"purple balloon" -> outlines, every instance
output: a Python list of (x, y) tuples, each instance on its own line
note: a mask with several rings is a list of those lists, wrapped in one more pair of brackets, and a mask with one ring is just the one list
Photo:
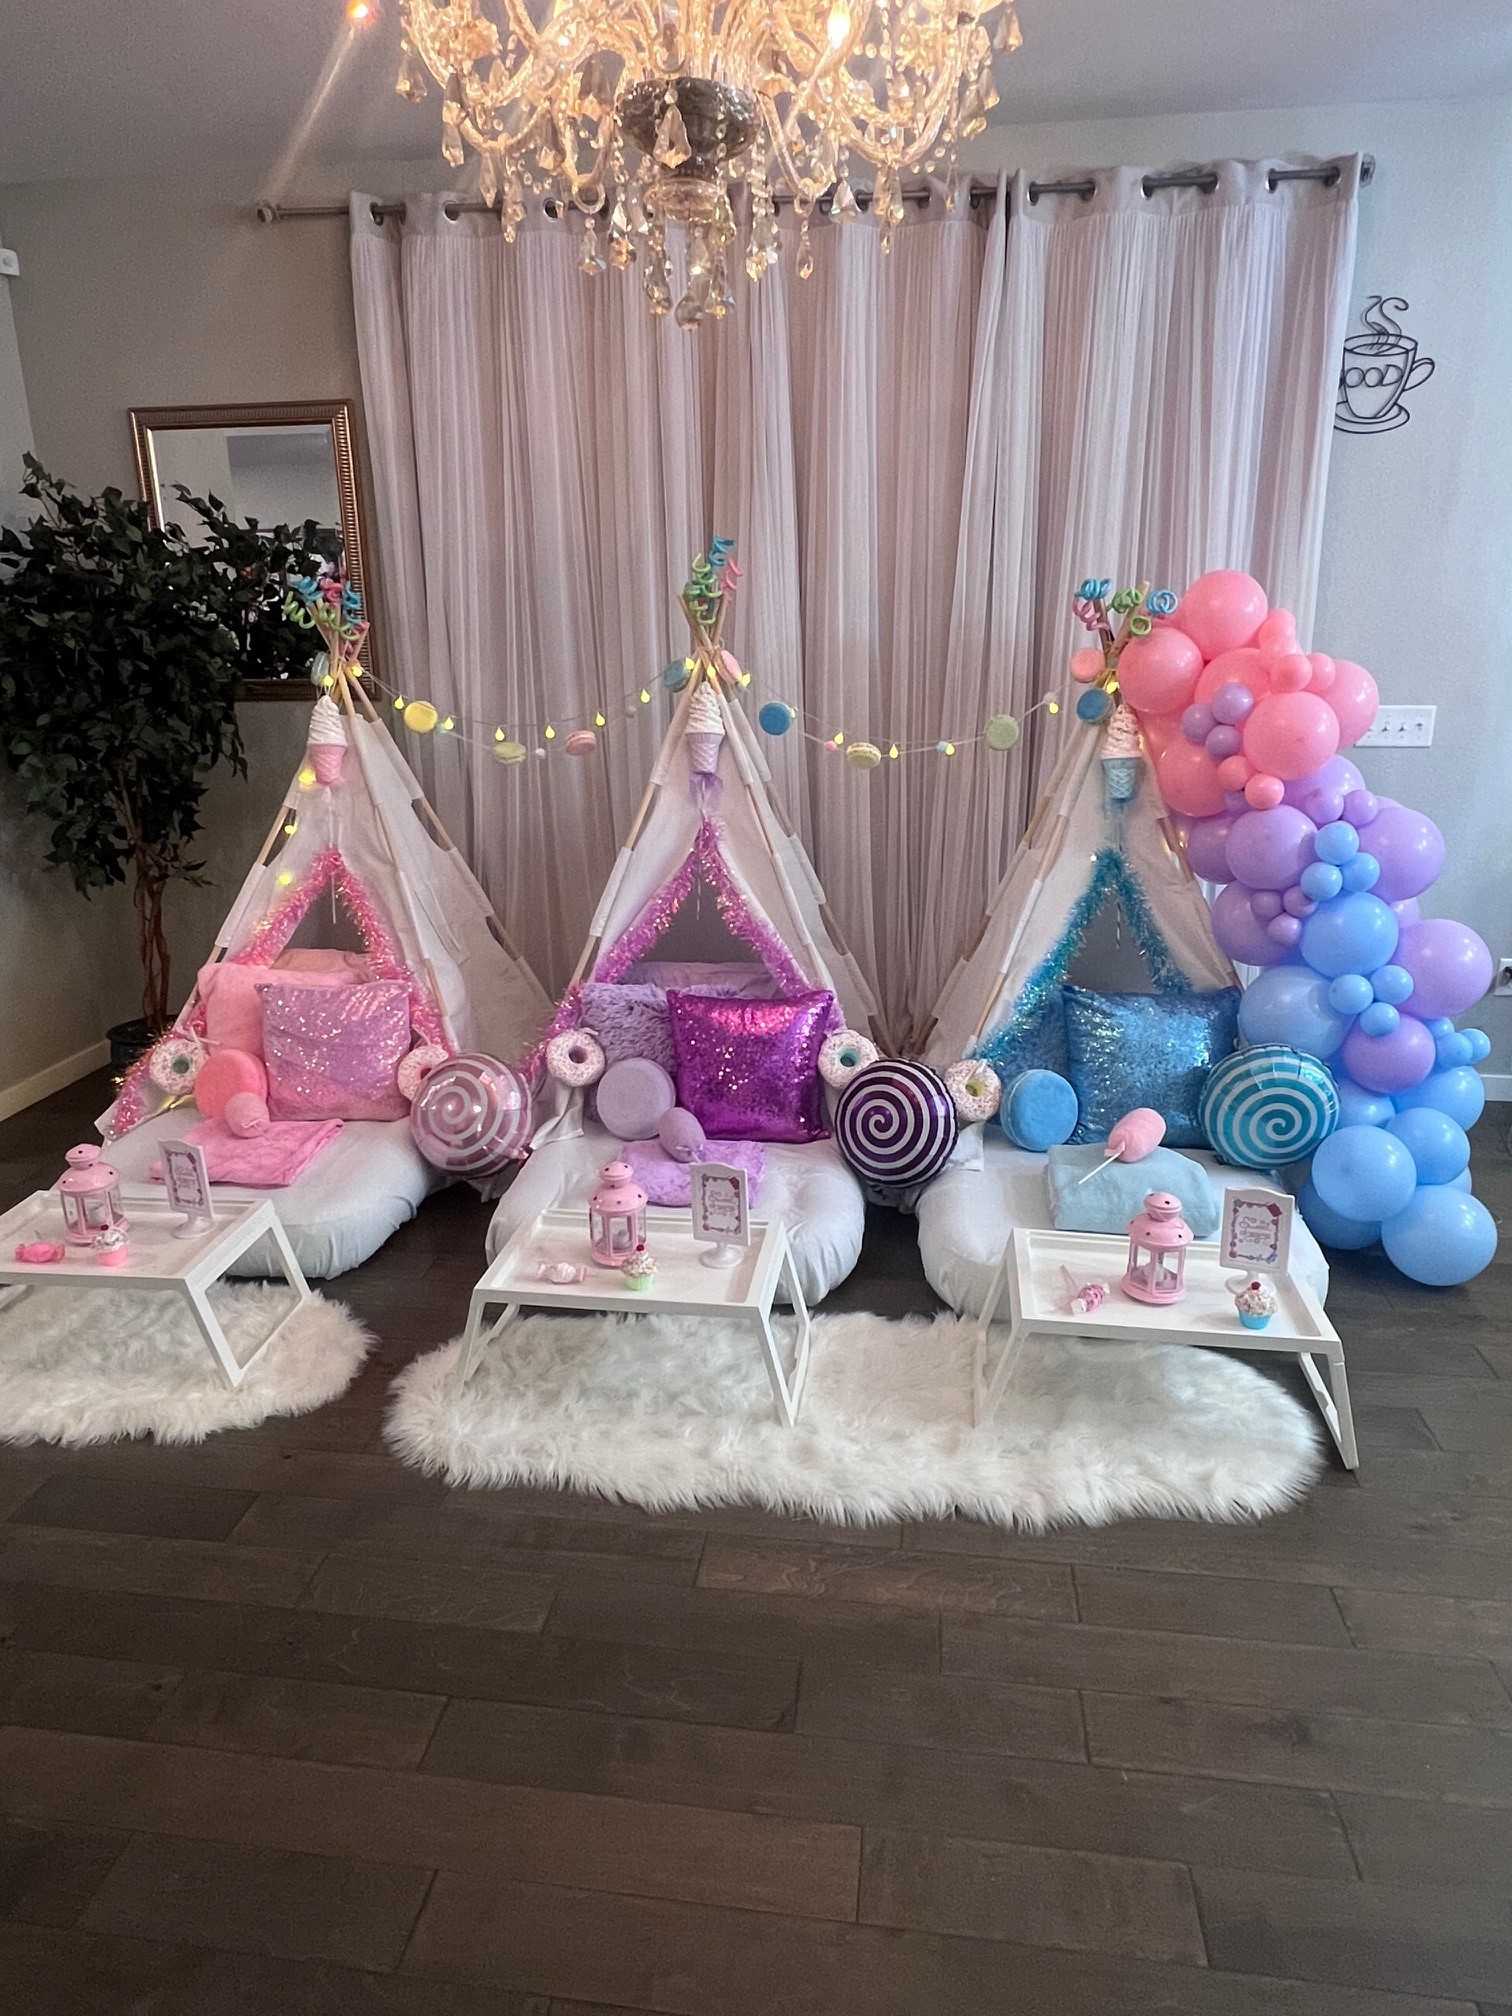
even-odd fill
[(1317, 908), (1317, 903), (1299, 886), (1293, 886), (1285, 891), (1282, 899), (1285, 910), (1296, 919), (1304, 919), (1312, 915)]
[(1347, 792), (1344, 802), (1343, 817), (1358, 830), (1374, 822), (1379, 810), (1379, 802), (1375, 794), (1364, 788)]
[(1390, 1033), (1372, 1037), (1357, 1024), (1345, 1037), (1341, 1053), (1343, 1065), (1352, 1080), (1369, 1091), (1394, 1094), (1407, 1091), (1424, 1081), (1436, 1065), (1436, 1045), (1422, 1021), (1411, 1015), (1401, 1014), (1397, 1027)]
[(1398, 919), (1399, 927), (1404, 927), (1408, 924), (1418, 922), (1421, 917), (1420, 904), (1416, 898), (1409, 898), (1398, 902), (1393, 902), (1390, 906)]
[(1227, 725), (1216, 725), (1205, 738), (1204, 746), (1208, 755), (1216, 761), (1220, 761), (1239, 752), (1242, 745), (1240, 731), (1235, 727)]
[(1283, 804), (1267, 810), (1248, 811), (1236, 818), (1228, 840), (1227, 850), (1230, 869), (1235, 878), (1252, 888), (1285, 889), (1296, 883), (1302, 868), (1312, 857), (1312, 842), (1316, 830), (1311, 820), (1296, 809)]
[(1215, 725), (1215, 717), (1210, 707), (1203, 703), (1194, 703), (1186, 709), (1182, 715), (1180, 724), (1182, 736), (1193, 745), (1201, 745)]
[(1226, 725), (1240, 725), (1254, 708), (1254, 695), (1248, 687), (1237, 681), (1228, 681), (1214, 692), (1210, 705), (1215, 720)]
[(1377, 816), (1369, 828), (1369, 851), (1380, 863), (1381, 873), (1374, 892), (1388, 903), (1419, 896), (1432, 884), (1443, 867), (1445, 852), (1443, 837), (1435, 823), (1425, 815), (1388, 799), (1381, 799)]
[(1404, 969), (1414, 981), (1411, 997), (1414, 1014), (1427, 1018), (1459, 1015), (1474, 1005), (1491, 986), (1493, 962), (1486, 944), (1471, 928), (1453, 920), (1433, 918), (1407, 924), (1400, 932), (1398, 947), (1392, 963)]
[(1309, 776), (1286, 783), (1283, 802), (1299, 808), (1318, 825), (1329, 823), (1342, 817), (1347, 794), (1363, 787), (1363, 780), (1355, 765), (1343, 756), (1336, 755)]
[(1239, 816), (1251, 809), (1243, 791), (1226, 791), (1224, 795), (1225, 811), (1232, 816)]
[(1262, 921), (1267, 922), (1281, 914), (1283, 906), (1281, 893), (1271, 890), (1258, 890), (1251, 893), (1251, 905), (1254, 915)]
[(1194, 874), (1205, 880), (1222, 883), (1231, 880), (1226, 854), (1227, 839), (1233, 824), (1233, 816), (1222, 814), (1192, 821), (1187, 831), (1185, 845), (1186, 859)]
[(1265, 926), (1268, 936), (1278, 944), (1289, 951), (1299, 943), (1302, 931), (1302, 921), (1293, 915), (1283, 913), (1271, 919)]
[(1241, 883), (1231, 882), (1219, 892), (1212, 906), (1212, 926), (1217, 943), (1226, 955), (1237, 963), (1259, 966), (1275, 966), (1286, 957), (1286, 949), (1268, 937), (1265, 919), (1257, 918), (1252, 909), (1250, 891)]

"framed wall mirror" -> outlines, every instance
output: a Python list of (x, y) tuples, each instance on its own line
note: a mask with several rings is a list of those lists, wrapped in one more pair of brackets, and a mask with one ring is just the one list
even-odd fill
[[(282, 404), (131, 409), (130, 418), (140, 493), (157, 528), (176, 527), (192, 542), (203, 527), (178, 496), (179, 485), (198, 497), (216, 496), (234, 521), (260, 527), (316, 525), (315, 548), (326, 560), (343, 567), (368, 604), (360, 486), (356, 469), (354, 402), (343, 399)], [(304, 677), (249, 680), (247, 697), (309, 700), (311, 691)]]

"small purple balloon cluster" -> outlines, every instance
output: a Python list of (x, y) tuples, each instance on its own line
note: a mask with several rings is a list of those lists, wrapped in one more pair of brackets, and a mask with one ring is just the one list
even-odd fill
[(1456, 1029), (1454, 1020), (1484, 995), (1493, 976), (1490, 952), (1475, 931), (1453, 920), (1422, 917), (1418, 899), (1436, 879), (1446, 855), (1442, 834), (1427, 816), (1370, 791), (1350, 760), (1336, 754), (1311, 775), (1288, 783), (1277, 805), (1236, 809), (1191, 822), (1187, 858), (1197, 875), (1224, 884), (1213, 905), (1214, 934), (1231, 959), (1263, 968), (1243, 995), (1238, 1027), (1246, 1044), (1280, 1043), (1328, 1062), (1338, 1084), (1342, 1124), (1317, 1150), (1299, 1200), (1306, 1220), (1324, 1243), (1349, 1249), (1381, 1241), (1395, 1264), (1412, 1278), (1439, 1286), (1466, 1280), (1488, 1264), (1497, 1243), (1494, 1221), (1469, 1192), (1467, 1130), (1481, 1114), (1485, 1092), (1475, 1068), (1490, 1051), (1484, 1031)]

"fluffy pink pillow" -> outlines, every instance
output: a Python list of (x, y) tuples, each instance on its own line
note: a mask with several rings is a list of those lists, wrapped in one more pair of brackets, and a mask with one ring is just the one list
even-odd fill
[(820, 989), (785, 1000), (722, 1000), (669, 989), (668, 1006), (677, 1065), (678, 1102), (695, 1115), (712, 1139), (808, 1142), (827, 1137), (817, 1060), (836, 1009), (834, 995)]
[(273, 1119), (391, 1120), (406, 1117), (410, 1106), (397, 1087), (397, 1069), (411, 1042), (409, 988), (404, 982), (382, 981), (328, 988), (289, 983), (262, 984), (263, 1051), (268, 1073), (268, 1106)]
[[(281, 977), (276, 968), (227, 960), (208, 964), (199, 970), (197, 986), (206, 1011), (206, 1039), (211, 1049), (231, 1048), (264, 1056), (262, 1010), (257, 988)], [(357, 984), (357, 977), (349, 968), (333, 971), (304, 971), (298, 984), (322, 988), (345, 988)]]

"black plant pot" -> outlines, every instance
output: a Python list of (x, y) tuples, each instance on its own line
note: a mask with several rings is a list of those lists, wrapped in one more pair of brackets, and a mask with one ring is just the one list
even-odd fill
[(116, 1072), (124, 1071), (148, 1049), (154, 1039), (150, 1026), (144, 1018), (138, 1017), (117, 1024), (106, 1031), (110, 1049), (110, 1069)]

